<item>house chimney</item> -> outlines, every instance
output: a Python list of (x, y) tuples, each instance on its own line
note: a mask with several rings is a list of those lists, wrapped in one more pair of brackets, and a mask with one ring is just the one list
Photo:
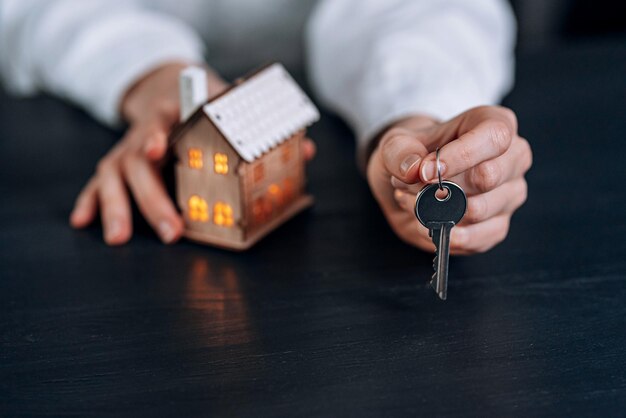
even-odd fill
[(181, 71), (179, 79), (180, 101), (180, 122), (184, 121), (195, 112), (196, 109), (207, 101), (208, 97), (207, 75), (203, 68), (195, 66), (190, 66)]

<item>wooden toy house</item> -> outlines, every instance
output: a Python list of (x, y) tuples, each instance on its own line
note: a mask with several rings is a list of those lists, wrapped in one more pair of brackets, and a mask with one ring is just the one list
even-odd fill
[(236, 250), (245, 250), (279, 225), (312, 203), (312, 198), (305, 193), (305, 164), (301, 155), (301, 144), (307, 127), (319, 119), (319, 112), (281, 64), (273, 64), (239, 81), (228, 90), (207, 102), (205, 98), (199, 107), (190, 102), (194, 96), (202, 98), (206, 88), (206, 81), (193, 81), (193, 77), (181, 78), (181, 123), (173, 132), (169, 140), (176, 158), (176, 199), (185, 220), (185, 236), (195, 241)]

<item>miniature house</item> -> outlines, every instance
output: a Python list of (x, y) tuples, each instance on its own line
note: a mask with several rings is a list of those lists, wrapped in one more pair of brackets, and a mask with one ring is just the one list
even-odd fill
[(181, 76), (181, 123), (173, 132), (169, 140), (176, 157), (176, 198), (185, 222), (185, 236), (193, 240), (230, 249), (241, 250), (248, 248), (276, 227), (312, 203), (312, 198), (305, 193), (305, 164), (301, 155), (301, 144), (307, 127), (319, 119), (319, 112), (281, 64), (273, 64), (239, 81), (228, 90), (207, 102), (206, 75), (197, 68), (186, 69)]

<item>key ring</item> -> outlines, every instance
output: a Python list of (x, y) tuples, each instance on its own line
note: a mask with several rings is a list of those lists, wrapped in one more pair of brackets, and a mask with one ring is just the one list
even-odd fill
[(439, 190), (443, 191), (442, 179), (441, 174), (441, 167), (439, 155), (440, 154), (440, 150), (438, 147), (436, 150), (436, 160), (437, 170), (438, 182)]

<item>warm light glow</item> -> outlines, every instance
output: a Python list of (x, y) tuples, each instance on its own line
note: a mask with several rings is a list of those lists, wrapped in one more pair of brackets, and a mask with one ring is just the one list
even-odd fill
[(215, 153), (214, 158), (214, 169), (215, 173), (222, 174), (227, 174), (229, 170), (228, 163), (228, 157), (226, 154), (220, 153)]
[(253, 178), (255, 183), (260, 181), (263, 179), (264, 175), (264, 164), (262, 163), (258, 163), (253, 169)]
[(273, 203), (277, 206), (279, 206), (283, 204), (283, 194), (281, 188), (276, 184), (273, 184), (269, 185), (267, 190)]
[(201, 169), (203, 166), (203, 157), (202, 150), (201, 150), (197, 148), (190, 148), (188, 151), (188, 164), (190, 168), (197, 169)]
[(260, 224), (268, 220), (271, 215), (272, 211), (272, 206), (270, 201), (263, 196), (257, 198), (253, 201), (252, 210), (252, 215), (255, 223)]
[[(256, 334), (255, 324), (251, 319), (248, 307), (248, 301), (250, 296), (245, 287), (241, 287), (241, 280), (237, 273), (239, 266), (236, 262), (221, 261), (209, 264), (207, 257), (201, 255), (181, 258), (177, 278), (187, 278), (185, 292), (181, 294), (184, 309), (180, 309), (181, 318), (183, 323), (190, 323), (213, 324), (209, 332), (196, 335), (205, 348), (226, 348), (235, 346), (242, 347), (241, 354), (253, 357), (258, 354), (254, 351), (258, 345), (248, 343), (259, 340)], [(239, 374), (231, 374), (233, 379), (241, 379)]]
[(197, 195), (194, 195), (189, 198), (188, 205), (188, 212), (190, 220), (195, 221), (203, 222), (207, 222), (209, 218), (208, 209), (208, 205), (206, 201)]
[(215, 224), (221, 226), (230, 227), (234, 224), (233, 215), (233, 211), (231, 206), (222, 202), (217, 202), (214, 206), (213, 214), (214, 212), (213, 220)]
[(258, 198), (253, 201), (252, 210), (252, 214), (254, 219), (256, 223), (260, 223), (264, 221), (265, 217), (264, 215), (263, 200), (262, 198)]
[(280, 188), (279, 186), (275, 184), (271, 184), (268, 188), (268, 192), (272, 195), (275, 196), (280, 194)]

